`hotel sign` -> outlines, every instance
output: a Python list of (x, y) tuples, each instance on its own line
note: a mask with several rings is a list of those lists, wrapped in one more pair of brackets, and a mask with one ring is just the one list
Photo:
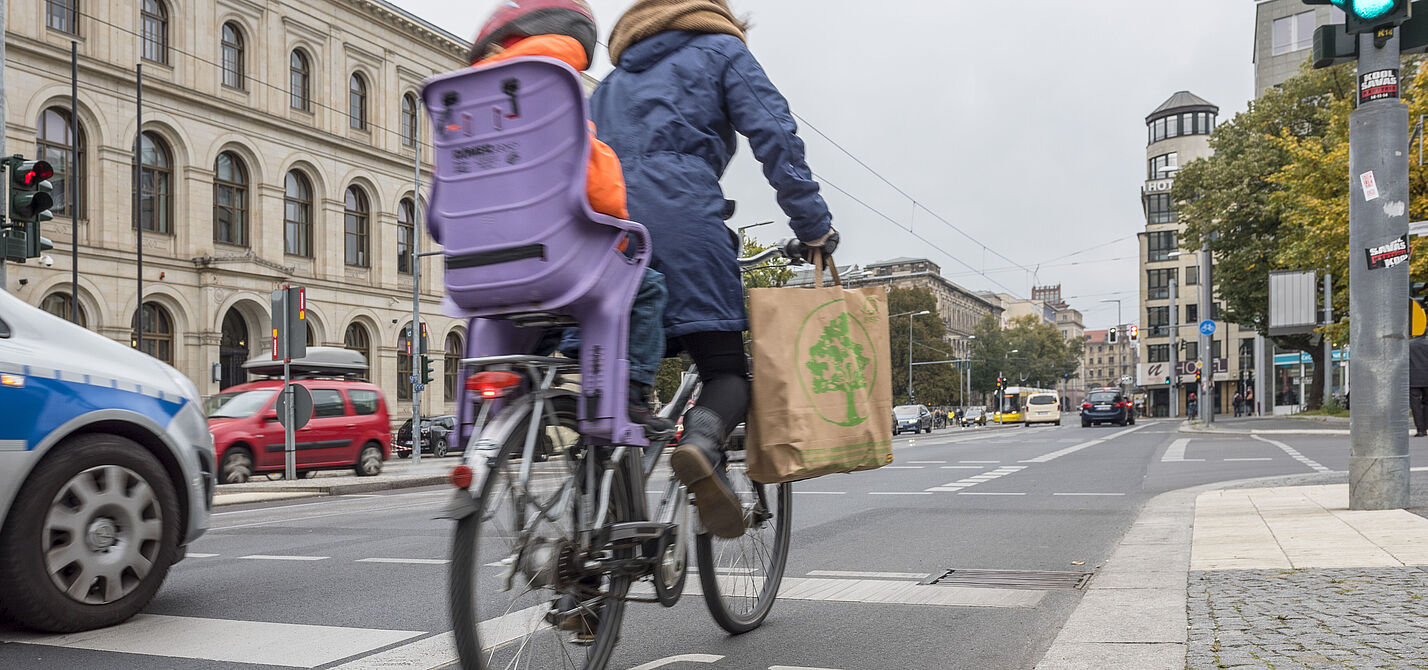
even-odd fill
[(1145, 186), (1145, 192), (1150, 193), (1169, 193), (1173, 187), (1174, 179), (1161, 179), (1147, 182)]

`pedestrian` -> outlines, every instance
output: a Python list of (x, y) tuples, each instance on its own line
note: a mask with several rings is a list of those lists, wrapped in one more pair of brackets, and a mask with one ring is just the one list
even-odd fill
[(1192, 391), (1188, 394), (1187, 403), (1187, 415), (1192, 418), (1196, 416), (1198, 407), (1196, 392)]
[(719, 537), (740, 537), (746, 528), (742, 506), (725, 481), (724, 439), (745, 416), (749, 400), (748, 366), (742, 336), (748, 326), (735, 237), (723, 222), (733, 215), (733, 202), (725, 198), (719, 182), (737, 147), (736, 133), (744, 135), (802, 245), (833, 254), (839, 238), (811, 170), (789, 105), (744, 43), (747, 24), (734, 16), (725, 0), (636, 0), (616, 23), (607, 42), (613, 69), (592, 94), (591, 109), (599, 138), (610, 145), (622, 161), (632, 219), (646, 226), (654, 243), (652, 267), (665, 275), (669, 294), (664, 319), (671, 355), (682, 349), (693, 357), (704, 386), (697, 403), (684, 414), (684, 433), (670, 460), (672, 470), (693, 494), (703, 526)]
[(1244, 399), (1242, 393), (1236, 392), (1232, 400), (1234, 413), (1234, 417), (1240, 417), (1242, 414)]
[(1410, 393), (1409, 397), (1410, 407), (1416, 429), (1415, 436), (1428, 436), (1428, 339), (1417, 337), (1409, 341), (1409, 379)]
[(1257, 415), (1258, 411), (1255, 405), (1254, 389), (1252, 387), (1246, 390), (1244, 399), (1246, 415), (1252, 416)]

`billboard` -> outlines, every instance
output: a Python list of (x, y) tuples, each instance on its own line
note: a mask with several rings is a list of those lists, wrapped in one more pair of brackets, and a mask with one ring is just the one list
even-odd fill
[(1317, 279), (1315, 271), (1280, 271), (1269, 273), (1269, 334), (1273, 336), (1305, 333), (1312, 332), (1318, 324), (1317, 307)]

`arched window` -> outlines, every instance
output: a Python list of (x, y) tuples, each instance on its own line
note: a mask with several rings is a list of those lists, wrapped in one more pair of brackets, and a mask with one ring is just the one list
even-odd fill
[(398, 272), (402, 274), (412, 274), (412, 245), (415, 238), (415, 209), (412, 200), (404, 198), (400, 201), (398, 210), (397, 248), (397, 262)]
[(141, 33), (142, 39), (141, 54), (144, 59), (160, 63), (167, 64), (168, 36), (168, 15), (167, 8), (161, 0), (142, 0), (141, 11)]
[(349, 106), (350, 126), (354, 129), (365, 130), (367, 126), (367, 87), (364, 77), (358, 73), (353, 73), (349, 79)]
[(411, 325), (409, 321), (399, 333), (397, 345), (397, 395), (399, 400), (408, 401), (412, 399), (412, 387), (410, 378), (413, 373), (413, 356), (419, 353), (413, 348), (409, 354), (410, 338), (409, 332)]
[(86, 139), (82, 127), (79, 132), (79, 155), (77, 161), (71, 160), (73, 153), (71, 115), (70, 110), (56, 107), (44, 110), (39, 118), (37, 140), (37, 155), (52, 164), (55, 174), (50, 180), (54, 205), (50, 211), (56, 216), (83, 216), (82, 200), (76, 197), (83, 193), (83, 164), (86, 154)]
[(222, 28), (221, 53), (222, 81), (223, 85), (236, 89), (245, 90), (246, 86), (244, 75), (244, 42), (241, 30), (235, 23), (230, 22), (224, 24)]
[(287, 172), (285, 183), (284, 213), (285, 243), (285, 253), (296, 256), (312, 257), (312, 220), (313, 199), (311, 183), (304, 174), (296, 170)]
[(366, 194), (358, 186), (349, 186), (346, 192), (345, 203), (345, 261), (347, 265), (358, 267), (370, 267), (369, 252), (370, 210)]
[[(143, 303), (142, 316), (143, 340), (141, 350), (167, 364), (173, 365), (173, 340), (174, 336), (172, 319), (167, 310), (155, 302)], [(140, 323), (139, 315), (137, 313), (131, 323), (131, 346), (139, 347), (137, 334)]]
[(140, 220), (143, 230), (167, 234), (172, 232), (170, 188), (172, 172), (172, 167), (169, 150), (163, 140), (152, 133), (146, 132), (141, 135), (141, 152), (142, 166), (140, 182), (141, 214)]
[(402, 97), (401, 110), (401, 122), (400, 127), (403, 146), (412, 147), (416, 144), (418, 133), (418, 105), (416, 95), (408, 93)]
[(51, 29), (74, 35), (78, 34), (78, 0), (47, 0), (47, 26)]
[(344, 348), (361, 354), (367, 362), (369, 370), (375, 367), (371, 353), (371, 340), (367, 328), (360, 323), (354, 322), (347, 327), (344, 336)]
[(249, 330), (247, 322), (237, 310), (230, 308), (222, 321), (219, 349), (220, 373), (220, 389), (226, 389), (248, 381), (248, 375), (242, 366), (248, 359), (251, 353), (249, 345)]
[(458, 373), (461, 359), (464, 354), (464, 348), (461, 335), (457, 333), (450, 333), (446, 339), (446, 346), (444, 356), (444, 396), (446, 401), (451, 402), (455, 401), (458, 382)]
[(249, 243), (247, 190), (248, 186), (248, 178), (246, 169), (240, 158), (230, 152), (223, 152), (218, 157), (215, 165), (213, 226), (214, 225), (214, 241), (246, 247)]
[[(71, 311), (75, 303), (69, 293), (52, 293), (42, 300), (40, 306), (42, 310), (65, 320), (71, 320), (73, 315)], [(81, 306), (78, 315), (78, 324), (87, 328), (87, 317)]]
[(306, 111), (310, 111), (310, 74), (311, 70), (308, 56), (301, 50), (294, 50), (290, 56), (290, 106), (295, 109)]

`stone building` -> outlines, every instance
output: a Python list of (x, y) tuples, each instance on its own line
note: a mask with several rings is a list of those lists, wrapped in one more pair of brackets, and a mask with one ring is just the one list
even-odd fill
[[(271, 325), (269, 293), (284, 281), (307, 287), (311, 343), (357, 349), (371, 361), (370, 375), (393, 404), (409, 397), (402, 333), (411, 320), (412, 274), (408, 252), (422, 225), (414, 189), (415, 149), (429, 138), (417, 95), (424, 78), (464, 65), (466, 42), (382, 0), (315, 0), (298, 4), (268, 0), (110, 0), (47, 0), (10, 4), (6, 36), (7, 153), (42, 154), (55, 164), (56, 217), (42, 232), (55, 242), (52, 268), (34, 262), (10, 267), (8, 289), (26, 301), (62, 315), (69, 312), (73, 242), (78, 242), (80, 322), (113, 339), (132, 343), (138, 321), (143, 321), (143, 349), (174, 365), (208, 394), (246, 379), (242, 361), (265, 350)], [(440, 314), (440, 265), (422, 274), (422, 304), (438, 376), (425, 409), (433, 414), (447, 410), (454, 392), (455, 366), (465, 335), (463, 324)], [(141, 137), (142, 301), (138, 292), (133, 166), (135, 136)], [(71, 157), (70, 41), (78, 42), (78, 162)], [(143, 65), (142, 125), (136, 128), (136, 63)], [(78, 240), (71, 240), (71, 220), (78, 216)]]
[(1110, 386), (1120, 386), (1123, 380), (1128, 380), (1128, 384), (1134, 385), (1134, 377), (1137, 366), (1138, 353), (1134, 342), (1124, 335), (1127, 326), (1123, 325), (1119, 327), (1121, 334), (1115, 344), (1108, 342), (1108, 329), (1085, 330), (1086, 341), (1082, 361), (1082, 368), (1085, 372), (1085, 389)]
[(1255, 26), (1253, 50), (1255, 89), (1253, 97), (1257, 97), (1267, 89), (1277, 86), (1298, 73), (1301, 66), (1311, 55), (1314, 30), (1320, 25), (1345, 23), (1343, 10), (1327, 4), (1318, 7), (1308, 6), (1301, 0), (1257, 0), (1255, 7)]

